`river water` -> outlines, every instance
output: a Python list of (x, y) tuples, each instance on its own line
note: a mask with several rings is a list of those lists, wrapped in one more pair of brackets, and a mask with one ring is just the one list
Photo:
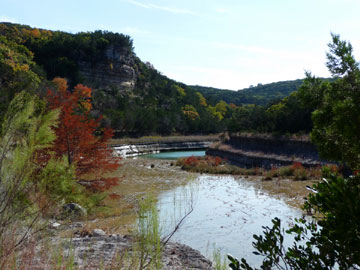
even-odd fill
[[(158, 205), (165, 234), (170, 232), (174, 226), (192, 206), (193, 210), (172, 238), (172, 240), (188, 245), (200, 251), (206, 256), (211, 258), (214, 248), (219, 249), (222, 255), (229, 253), (239, 258), (245, 258), (252, 265), (260, 265), (262, 257), (251, 254), (254, 250), (252, 246), (253, 234), (262, 234), (263, 226), (271, 226), (271, 219), (275, 217), (280, 218), (284, 227), (288, 228), (295, 218), (301, 217), (302, 213), (299, 209), (291, 207), (282, 200), (270, 195), (253, 182), (242, 178), (236, 178), (231, 176), (199, 175), (195, 180), (191, 180), (185, 185), (160, 193), (158, 200)], [(157, 154), (163, 159), (165, 154), (173, 158), (177, 155), (174, 151)], [(292, 240), (286, 238), (284, 242)], [(179, 155), (184, 156), (183, 151)], [(152, 158), (156, 158), (155, 154)]]
[(205, 150), (192, 150), (190, 151), (174, 151), (162, 152), (154, 154), (149, 154), (142, 156), (146, 158), (163, 159), (175, 159), (184, 157), (195, 156), (205, 156), (206, 152)]

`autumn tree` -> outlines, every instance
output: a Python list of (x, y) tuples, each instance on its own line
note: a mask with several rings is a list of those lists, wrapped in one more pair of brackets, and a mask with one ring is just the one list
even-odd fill
[(199, 118), (199, 115), (195, 107), (191, 105), (188, 104), (182, 107), (183, 113), (187, 118), (191, 120), (195, 120)]
[(47, 97), (50, 109), (61, 109), (59, 124), (56, 130), (57, 138), (53, 150), (59, 158), (64, 155), (67, 157), (69, 164), (76, 164), (76, 174), (79, 182), (84, 184), (94, 191), (103, 191), (117, 184), (120, 179), (117, 177), (107, 177), (106, 174), (114, 171), (119, 167), (118, 158), (113, 157), (112, 150), (107, 145), (108, 140), (113, 136), (113, 131), (109, 127), (101, 128), (101, 118), (95, 119), (90, 115), (91, 105), (91, 89), (83, 85), (79, 84), (74, 87), (73, 91), (68, 91), (67, 80), (56, 77), (53, 81), (58, 91), (48, 90)]

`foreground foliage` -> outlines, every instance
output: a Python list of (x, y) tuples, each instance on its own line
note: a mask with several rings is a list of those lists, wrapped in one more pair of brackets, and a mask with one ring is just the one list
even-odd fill
[[(305, 207), (308, 211), (311, 210), (320, 217), (317, 221), (309, 221), (305, 219), (299, 219), (293, 227), (285, 232), (281, 226), (281, 222), (278, 218), (272, 219), (273, 227), (264, 227), (263, 235), (254, 235), (255, 242), (253, 244), (255, 249), (254, 254), (264, 257), (261, 269), (338, 269), (360, 269), (360, 225), (359, 221), (360, 213), (360, 177), (354, 177), (349, 179), (345, 179), (332, 174), (327, 173), (328, 177), (314, 187), (317, 193), (310, 195)], [(248, 264), (245, 259), (238, 260), (230, 256), (231, 266), (232, 270), (245, 269), (249, 270), (255, 269)], [(287, 235), (291, 235), (295, 238), (292, 246), (288, 247), (284, 246), (284, 239)]]
[(315, 93), (321, 87), (323, 87), (324, 96), (321, 104), (314, 113), (312, 118), (314, 123), (314, 128), (311, 133), (311, 138), (317, 145), (322, 156), (327, 159), (346, 163), (352, 170), (360, 170), (360, 108), (359, 104), (360, 96), (360, 71), (358, 62), (353, 57), (351, 44), (345, 41), (341, 41), (339, 35), (333, 35), (333, 42), (329, 44), (330, 50), (327, 65), (332, 75), (338, 79), (334, 82), (312, 88)]
[[(273, 227), (264, 227), (263, 235), (255, 235), (253, 245), (256, 250), (254, 254), (264, 257), (261, 269), (360, 269), (360, 177), (357, 173), (345, 179), (324, 170), (324, 177), (322, 182), (314, 186), (314, 194), (310, 194), (304, 208), (316, 214), (318, 220), (309, 221), (304, 219), (297, 220), (295, 225), (285, 233), (278, 218), (272, 219)], [(359, 66), (352, 54), (352, 48), (350, 44), (340, 40), (339, 35), (332, 35), (332, 42), (329, 46), (328, 61), (327, 65), (336, 80), (332, 82), (322, 83), (315, 82), (309, 87), (314, 97), (320, 93), (314, 100), (317, 107), (312, 116), (314, 128), (311, 134), (312, 139), (318, 146), (321, 155), (326, 158), (344, 163), (354, 170), (358, 170), (360, 166), (359, 127), (359, 118), (360, 106), (359, 99), (360, 73)], [(242, 258), (240, 262), (235, 257), (229, 256), (231, 262), (230, 266), (233, 270), (244, 269), (254, 269)], [(284, 238), (286, 234), (291, 234), (295, 237), (291, 247), (284, 247)]]
[[(0, 260), (3, 264), (15, 250), (34, 233), (41, 228), (42, 224), (38, 222), (43, 214), (58, 200), (71, 196), (70, 192), (76, 193), (76, 188), (73, 181), (74, 169), (63, 159), (51, 158), (47, 164), (38, 164), (37, 159), (40, 151), (51, 146), (56, 137), (53, 129), (57, 123), (58, 111), (43, 112), (43, 103), (35, 97), (22, 92), (12, 101), (4, 118), (1, 128), (0, 151)], [(51, 182), (56, 176), (60, 176), (55, 184)]]

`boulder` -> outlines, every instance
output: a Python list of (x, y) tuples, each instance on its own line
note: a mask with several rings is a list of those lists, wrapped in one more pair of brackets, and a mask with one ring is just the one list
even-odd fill
[(104, 236), (107, 234), (101, 229), (94, 229), (92, 232), (92, 236), (95, 237), (99, 237)]
[(87, 210), (80, 205), (75, 203), (69, 203), (64, 205), (63, 206), (63, 212), (62, 216), (64, 217), (77, 218), (86, 217), (87, 215)]

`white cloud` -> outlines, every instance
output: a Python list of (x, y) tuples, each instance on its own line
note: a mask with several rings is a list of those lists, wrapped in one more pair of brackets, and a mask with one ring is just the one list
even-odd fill
[(174, 8), (165, 6), (163, 6), (152, 4), (151, 3), (147, 4), (132, 0), (126, 0), (126, 2), (136, 6), (141, 7), (147, 9), (155, 9), (164, 11), (169, 12), (175, 14), (182, 14), (193, 15), (198, 16), (199, 14), (190, 10)]
[(229, 10), (224, 8), (217, 8), (214, 10), (218, 13), (226, 14), (229, 13)]
[(5, 22), (18, 23), (18, 20), (14, 18), (9, 17), (5, 15), (1, 15), (0, 18), (0, 22)]

